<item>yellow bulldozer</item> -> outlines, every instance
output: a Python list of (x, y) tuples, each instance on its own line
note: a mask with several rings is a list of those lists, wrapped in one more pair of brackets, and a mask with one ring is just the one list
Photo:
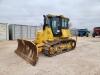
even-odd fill
[(52, 57), (53, 56), (66, 52), (73, 50), (76, 46), (76, 42), (75, 40), (71, 38), (71, 34), (69, 28), (69, 18), (67, 18), (62, 15), (53, 15), (47, 14), (49, 15), (43, 15), (44, 19), (44, 21), (43, 30), (41, 32), (37, 32), (37, 35), (35, 40), (34, 41), (30, 41), (22, 39), (17, 39), (18, 43), (18, 47), (15, 52), (18, 55), (30, 63), (30, 64), (35, 65), (36, 65), (37, 62), (39, 57), (39, 53), (43, 53), (46, 56)]

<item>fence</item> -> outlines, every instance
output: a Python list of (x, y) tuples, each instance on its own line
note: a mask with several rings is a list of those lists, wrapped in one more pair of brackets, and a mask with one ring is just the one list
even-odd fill
[(37, 31), (40, 30), (41, 30), (41, 26), (35, 26), (25, 25), (11, 24), (9, 26), (9, 38), (10, 40), (23, 39), (34, 39), (36, 36)]
[(9, 38), (8, 25), (7, 23), (0, 23), (0, 40), (8, 40)]

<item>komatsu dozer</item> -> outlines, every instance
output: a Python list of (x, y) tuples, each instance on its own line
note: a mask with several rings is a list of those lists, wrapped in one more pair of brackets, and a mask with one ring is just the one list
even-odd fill
[(51, 57), (59, 54), (73, 50), (76, 46), (76, 42), (75, 40), (71, 38), (71, 34), (69, 28), (69, 18), (67, 18), (62, 15), (52, 15), (48, 14), (50, 15), (43, 15), (44, 19), (44, 21), (43, 30), (39, 32), (38, 31), (36, 37), (34, 41), (28, 41), (23, 39), (19, 39), (17, 40), (18, 42), (18, 47), (15, 52), (18, 55), (30, 63), (30, 64), (35, 65), (36, 65), (37, 62), (39, 57), (39, 54), (42, 53), (47, 56)]

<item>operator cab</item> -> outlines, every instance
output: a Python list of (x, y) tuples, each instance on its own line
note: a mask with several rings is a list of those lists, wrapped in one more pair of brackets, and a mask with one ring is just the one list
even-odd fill
[(46, 26), (50, 27), (52, 31), (54, 36), (57, 37), (62, 36), (61, 28), (62, 29), (66, 29), (70, 26), (68, 26), (69, 19), (62, 16), (55, 16), (51, 15), (48, 15), (44, 16), (44, 24), (43, 28), (44, 30)]

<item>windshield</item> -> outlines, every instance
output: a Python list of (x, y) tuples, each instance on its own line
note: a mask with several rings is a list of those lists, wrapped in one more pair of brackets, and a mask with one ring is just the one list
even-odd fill
[(64, 19), (62, 19), (62, 28), (68, 28), (68, 20)]
[(60, 31), (59, 26), (60, 26), (59, 22), (59, 18), (52, 18), (52, 22), (51, 26), (52, 24), (52, 29), (54, 34), (59, 34)]

